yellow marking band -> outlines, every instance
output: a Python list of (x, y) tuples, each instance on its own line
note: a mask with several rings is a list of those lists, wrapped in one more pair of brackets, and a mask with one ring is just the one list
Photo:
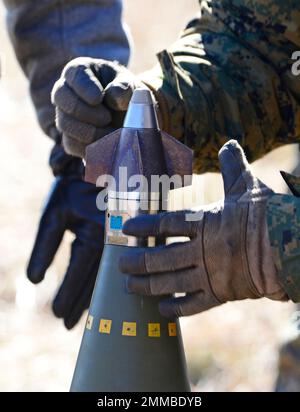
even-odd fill
[(168, 323), (168, 328), (169, 336), (177, 336), (177, 327), (176, 323)]
[(93, 319), (94, 319), (92, 315), (89, 315), (87, 319), (86, 325), (86, 329), (91, 330), (92, 328), (93, 323)]
[(148, 336), (151, 337), (160, 337), (160, 324), (158, 323), (148, 323)]
[(99, 332), (102, 333), (106, 334), (110, 334), (111, 330), (112, 322), (112, 320), (102, 319), (100, 321), (99, 328)]
[[(123, 322), (122, 329), (122, 336), (137, 336), (137, 322)], [(161, 327), (160, 323), (148, 323), (148, 336), (151, 337), (157, 337), (157, 338), (161, 337)], [(108, 319), (100, 319), (99, 326), (99, 333), (106, 334), (110, 334), (112, 326), (112, 320)], [(177, 337), (177, 324), (174, 322), (170, 322), (168, 325), (168, 336), (173, 337)], [(93, 326), (94, 318), (92, 315), (88, 315), (86, 323), (86, 329), (91, 330)]]
[(123, 322), (122, 335), (125, 336), (136, 336), (137, 334), (136, 322)]

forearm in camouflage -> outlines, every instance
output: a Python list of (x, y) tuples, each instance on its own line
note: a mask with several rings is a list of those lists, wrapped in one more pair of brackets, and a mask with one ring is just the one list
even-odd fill
[[(257, 5), (269, 7), (269, 14), (274, 14), (273, 25), (267, 28), (262, 24), (259, 8), (249, 1), (244, 0), (244, 8), (231, 9), (230, 2), (212, 1), (212, 11), (202, 7), (202, 17), (191, 22), (179, 40), (171, 47), (158, 55), (159, 66), (144, 75), (144, 80), (155, 92), (161, 108), (164, 129), (195, 150), (195, 171), (199, 173), (218, 170), (218, 149), (230, 138), (236, 138), (244, 148), (250, 162), (256, 159), (280, 145), (300, 141), (300, 93), (297, 78), (292, 76), (290, 71), (292, 50), (296, 50), (300, 41), (296, 23), (300, 15), (300, 3), (293, 2), (288, 7), (279, 0), (274, 1), (277, 7), (275, 12), (269, 0), (260, 0)], [(278, 11), (278, 7), (285, 11), (284, 18), (289, 14), (292, 19), (288, 27)]]

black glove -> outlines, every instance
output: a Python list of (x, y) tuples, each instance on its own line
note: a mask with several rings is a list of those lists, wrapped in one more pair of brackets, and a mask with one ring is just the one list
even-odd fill
[(82, 314), (89, 306), (96, 278), (104, 243), (104, 213), (99, 211), (96, 206), (96, 197), (99, 191), (92, 185), (82, 180), (83, 168), (82, 161), (65, 154), (61, 146), (56, 144), (50, 157), (50, 165), (56, 177), (42, 214), (37, 235), (27, 270), (27, 275), (31, 282), (38, 283), (42, 281), (48, 268), (51, 264), (63, 238), (65, 231), (69, 230), (76, 235), (72, 245), (70, 262), (64, 279), (53, 302), (53, 311), (56, 316), (64, 319), (64, 323), (67, 329), (71, 329), (79, 320)]
[(127, 69), (116, 62), (84, 57), (74, 59), (65, 68), (60, 78), (54, 86), (52, 94), (52, 101), (56, 108), (56, 119), (57, 127), (63, 135), (63, 145), (67, 153), (84, 158), (86, 146), (122, 126), (125, 114), (134, 89), (142, 83)]

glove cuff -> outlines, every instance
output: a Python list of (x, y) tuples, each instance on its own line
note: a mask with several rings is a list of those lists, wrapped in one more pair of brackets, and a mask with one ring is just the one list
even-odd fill
[(61, 143), (56, 143), (52, 149), (50, 154), (49, 161), (49, 165), (51, 169), (53, 174), (55, 177), (60, 176), (65, 176), (83, 178), (84, 174), (84, 169), (85, 171), (84, 165), (81, 159), (67, 154), (62, 147)]

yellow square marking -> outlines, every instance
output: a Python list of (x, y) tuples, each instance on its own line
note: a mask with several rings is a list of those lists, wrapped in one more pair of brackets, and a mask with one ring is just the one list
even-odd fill
[(148, 323), (148, 336), (151, 337), (160, 337), (160, 324), (158, 323)]
[(110, 334), (111, 330), (112, 320), (102, 319), (100, 321), (99, 328), (99, 332), (102, 333), (106, 334)]
[(123, 322), (123, 326), (122, 333), (123, 336), (135, 336), (137, 335), (137, 331), (136, 322)]
[(176, 323), (168, 323), (168, 328), (169, 336), (177, 336), (177, 327)]
[(92, 315), (89, 315), (87, 319), (86, 325), (86, 329), (91, 330), (92, 328), (93, 323), (93, 319), (94, 319)]

